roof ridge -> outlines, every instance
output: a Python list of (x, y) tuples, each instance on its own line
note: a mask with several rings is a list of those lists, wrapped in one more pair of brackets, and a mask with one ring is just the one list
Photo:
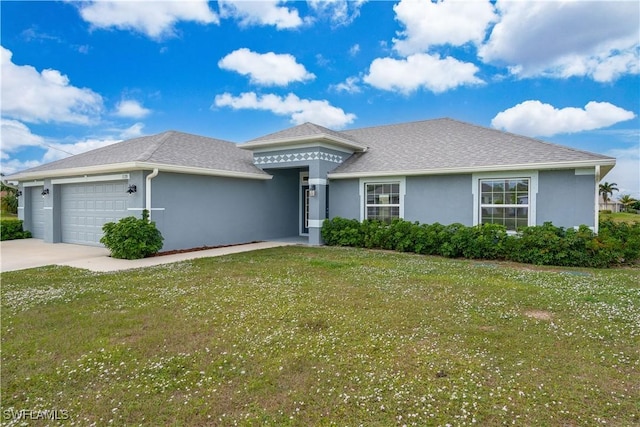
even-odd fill
[[(408, 121), (410, 122), (404, 122), (390, 123), (379, 125), (347, 129), (340, 132), (361, 131), (359, 130), (371, 129), (382, 128), (395, 126), (406, 125), (410, 125), (418, 123), (431, 122), (445, 120), (454, 120), (448, 117), (441, 117), (437, 118), (427, 119)], [(460, 122), (463, 123), (465, 122)]]
[(140, 155), (137, 160), (142, 161), (146, 161), (151, 159), (156, 151), (166, 142), (168, 138), (177, 132), (171, 130), (170, 131), (166, 131), (159, 134), (154, 135), (151, 137), (159, 137), (157, 141), (154, 138), (154, 144), (151, 144), (149, 148)]

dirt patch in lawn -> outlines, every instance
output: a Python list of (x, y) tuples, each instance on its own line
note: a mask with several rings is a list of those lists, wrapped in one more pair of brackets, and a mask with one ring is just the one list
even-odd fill
[(552, 315), (549, 311), (539, 310), (528, 310), (524, 312), (525, 316), (539, 320), (551, 320), (552, 316)]

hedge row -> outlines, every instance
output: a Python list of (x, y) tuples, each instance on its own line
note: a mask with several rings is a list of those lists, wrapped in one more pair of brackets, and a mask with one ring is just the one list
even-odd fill
[(640, 258), (640, 224), (615, 223), (611, 221), (602, 221), (597, 235), (584, 225), (578, 229), (557, 227), (548, 222), (541, 226), (527, 227), (514, 234), (507, 234), (505, 226), (493, 224), (466, 226), (457, 223), (449, 225), (412, 223), (404, 220), (395, 220), (390, 224), (370, 220), (360, 221), (336, 217), (330, 220), (324, 220), (322, 235), (326, 245), (333, 245), (385, 249), (429, 255), (437, 255), (454, 258), (462, 257), (472, 259), (505, 260), (542, 265), (589, 267), (601, 268), (635, 262)]
[(0, 222), (0, 240), (4, 241), (7, 240), (21, 239), (28, 238), (32, 237), (31, 232), (23, 230), (23, 221), (16, 219), (2, 219)]

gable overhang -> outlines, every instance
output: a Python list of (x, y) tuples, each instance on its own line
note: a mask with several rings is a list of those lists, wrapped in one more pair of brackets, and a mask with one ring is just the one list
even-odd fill
[(95, 166), (71, 168), (17, 173), (6, 178), (11, 181), (26, 181), (84, 175), (91, 175), (105, 173), (117, 173), (138, 170), (152, 170), (157, 169), (161, 172), (166, 172), (186, 174), (236, 178), (245, 179), (268, 180), (272, 179), (272, 176), (266, 173), (254, 172), (244, 172), (204, 168), (152, 163), (146, 162), (126, 162), (120, 163)]
[(366, 171), (338, 173), (328, 173), (328, 179), (346, 179), (374, 177), (438, 175), (463, 174), (486, 172), (515, 171), (538, 170), (581, 169), (600, 167), (600, 178), (604, 177), (615, 165), (615, 159), (604, 159), (606, 160), (595, 161), (591, 160), (585, 161), (557, 162), (525, 164), (497, 165), (465, 167), (423, 169), (405, 170), (375, 171)]
[(262, 152), (283, 149), (300, 148), (319, 145), (334, 149), (341, 151), (354, 152), (364, 152), (368, 149), (366, 146), (355, 142), (345, 138), (340, 138), (332, 135), (324, 134), (319, 135), (312, 135), (292, 138), (270, 139), (272, 140), (250, 142), (239, 144), (238, 147), (246, 150), (250, 150), (254, 152)]

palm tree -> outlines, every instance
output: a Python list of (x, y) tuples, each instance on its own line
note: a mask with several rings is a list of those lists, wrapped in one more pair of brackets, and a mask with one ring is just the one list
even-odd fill
[(619, 202), (625, 206), (625, 210), (629, 210), (634, 203), (638, 201), (637, 200), (633, 198), (628, 194), (623, 195), (619, 197)]
[(619, 191), (616, 183), (612, 183), (604, 182), (599, 185), (599, 194), (601, 195), (606, 208), (611, 195), (612, 195), (614, 191)]

